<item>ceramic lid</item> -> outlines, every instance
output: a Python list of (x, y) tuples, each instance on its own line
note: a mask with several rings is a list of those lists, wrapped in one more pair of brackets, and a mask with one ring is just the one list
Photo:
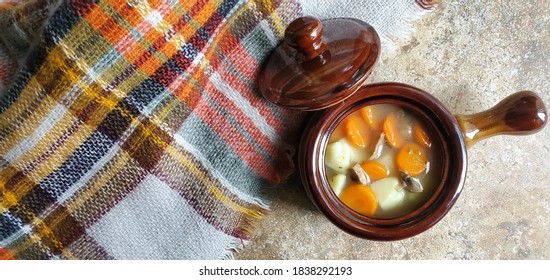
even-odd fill
[(321, 21), (311, 17), (303, 17), (295, 20), (286, 28), (284, 40), (270, 56), (260, 71), (258, 81), (260, 91), (266, 99), (275, 104), (289, 109), (306, 110), (320, 110), (331, 106), (344, 100), (352, 95), (365, 81), (379, 57), (380, 49), (380, 41), (378, 35), (372, 26), (360, 20), (348, 18), (338, 18)]

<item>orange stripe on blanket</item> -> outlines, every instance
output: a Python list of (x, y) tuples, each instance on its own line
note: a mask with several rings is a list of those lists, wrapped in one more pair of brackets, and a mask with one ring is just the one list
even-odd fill
[(270, 139), (266, 135), (260, 131), (260, 128), (254, 124), (253, 120), (243, 112), (239, 105), (235, 103), (226, 97), (226, 95), (219, 91), (210, 83), (205, 90), (210, 93), (211, 98), (219, 104), (222, 104), (225, 108), (228, 114), (234, 117), (237, 122), (258, 144), (272, 159), (276, 159), (278, 151), (275, 143), (272, 144)]
[[(242, 81), (223, 63), (218, 63), (219, 58), (217, 56), (213, 61), (219, 65), (216, 71), (222, 78), (223, 76), (225, 82), (234, 89), (254, 108), (261, 114), (269, 125), (278, 133), (288, 130), (284, 123), (279, 116), (275, 115), (274, 111), (268, 108), (266, 100), (259, 96), (259, 94), (251, 89), (248, 84)], [(277, 108), (275, 110), (279, 111), (280, 115), (284, 115), (285, 110), (281, 110)]]
[(12, 254), (11, 253), (8, 249), (0, 248), (0, 260), (14, 260), (16, 259), (14, 255)]
[(204, 5), (200, 11), (200, 12), (195, 15), (194, 15), (193, 19), (201, 25), (201, 26), (209, 20), (214, 12), (216, 12), (217, 8), (218, 8), (217, 5), (213, 5), (209, 2)]
[(200, 98), (201, 94), (200, 92), (204, 86), (208, 83), (208, 77), (205, 73), (200, 65), (193, 65), (189, 62), (190, 66), (186, 67), (186, 72), (189, 73), (190, 77), (188, 80), (182, 83), (173, 91), (175, 95), (184, 102), (193, 110), (197, 104), (197, 103)]
[[(130, 37), (127, 30), (119, 25), (104, 11), (102, 7), (96, 6), (84, 17), (91, 27), (99, 32), (106, 39), (114, 46), (118, 45), (126, 37)], [(135, 45), (135, 39), (132, 43), (132, 45)]]
[(94, 7), (89, 13), (85, 15), (85, 18), (90, 26), (91, 26), (96, 29), (98, 29), (102, 26), (110, 19), (112, 20), (104, 11), (101, 7), (95, 6)]
[(114, 45), (116, 45), (126, 37), (129, 37), (128, 31), (124, 28), (117, 24), (114, 20), (110, 19), (108, 19), (100, 28), (99, 26), (99, 30), (106, 39)]
[(174, 92), (175, 96), (187, 105), (190, 109), (194, 110), (194, 109), (199, 103), (201, 99), (201, 95), (196, 86), (192, 85), (197, 81), (190, 79), (192, 80), (186, 80), (181, 83)]
[(146, 73), (150, 76), (154, 74), (156, 71), (162, 64), (156, 57), (152, 56), (150, 56), (143, 64), (139, 66), (140, 70), (144, 71)]
[[(100, 33), (114, 46), (116, 50), (124, 56), (129, 62), (134, 63), (138, 60), (143, 58), (143, 54), (148, 52), (129, 34), (127, 30), (119, 25), (99, 6), (95, 6), (90, 13), (85, 16), (86, 21), (96, 30)], [(162, 64), (158, 59), (151, 55), (142, 63), (138, 63), (138, 68), (148, 75), (152, 75)], [(126, 42), (123, 44), (120, 42)], [(140, 19), (143, 19), (139, 16)]]
[[(255, 83), (258, 65), (255, 58), (249, 55), (247, 51), (242, 46), (231, 31), (227, 24), (220, 32), (213, 44), (216, 48), (211, 48), (205, 57), (210, 60), (209, 64), (223, 77), (225, 81), (241, 94), (266, 120), (270, 126), (274, 128), (276, 132), (280, 133), (286, 130), (285, 126), (278, 116), (275, 116), (271, 110), (266, 105), (264, 98), (258, 98), (258, 94), (251, 89), (247, 84), (239, 80), (227, 67), (221, 60), (220, 56), (214, 55), (216, 49), (227, 55), (228, 60), (236, 70), (252, 83)], [(199, 85), (203, 86), (209, 81), (204, 81)], [(194, 72), (201, 69), (193, 69)], [(197, 77), (194, 73), (193, 77)], [(284, 115), (283, 111), (280, 115)]]
[[(233, 74), (226, 64), (222, 62), (220, 56), (213, 56), (211, 62), (211, 64), (230, 86), (239, 91), (244, 98), (265, 117), (268, 124), (272, 126), (280, 136), (289, 131), (284, 123), (302, 119), (301, 115), (306, 115), (297, 111), (289, 110), (279, 110), (280, 115), (276, 116), (266, 105), (266, 101), (256, 92), (251, 89), (248, 85)], [(217, 46), (219, 50), (227, 55), (227, 59), (236, 70), (245, 78), (252, 83), (256, 83), (258, 66), (256, 59), (250, 55), (236, 39), (231, 32), (227, 32), (222, 35), (222, 39), (217, 41)]]
[(130, 6), (129, 6), (127, 1), (113, 0), (108, 0), (104, 2), (112, 7), (113, 7), (116, 12), (128, 22), (131, 26), (135, 26), (143, 20), (138, 11)]
[(260, 66), (257, 62), (255, 58), (251, 56), (243, 47), (239, 42), (232, 32), (225, 32), (222, 39), (218, 41), (218, 47), (222, 52), (228, 54), (232, 54), (228, 58), (234, 67), (247, 78), (253, 81), (256, 77), (258, 70)]
[[(249, 52), (241, 45), (230, 28), (230, 24), (227, 24), (218, 35), (214, 44), (222, 53), (227, 54), (227, 58), (235, 69), (252, 83), (256, 83), (258, 69), (260, 66), (255, 58), (251, 56)], [(258, 98), (258, 93), (249, 89), (249, 87), (238, 79), (224, 78), (226, 82), (236, 89), (256, 108), (265, 116), (271, 126), (275, 129), (278, 134), (283, 135), (289, 131), (284, 123), (293, 123), (293, 121), (301, 121), (305, 113), (289, 110), (278, 110), (278, 114), (276, 117), (273, 113), (265, 104), (263, 97)], [(222, 76), (227, 78), (228, 72), (227, 66), (222, 65), (218, 68), (219, 57), (215, 56), (212, 58), (206, 56), (211, 59), (211, 64), (218, 72), (223, 73)]]
[(147, 23), (153, 27), (153, 28), (148, 29), (147, 31), (143, 33), (143, 37), (145, 40), (146, 41), (150, 43), (154, 42), (158, 39), (164, 36), (164, 34), (156, 29), (154, 27), (151, 22), (149, 22)]
[[(281, 131), (286, 129), (282, 122), (278, 117), (274, 115), (273, 111), (268, 108), (266, 104), (267, 102), (249, 87), (249, 85), (242, 81), (237, 77), (232, 72), (224, 63), (220, 63), (216, 70), (224, 79), (224, 81), (234, 89), (239, 92), (241, 96), (247, 100), (265, 119), (267, 123), (277, 131)], [(216, 57), (212, 62), (216, 61), (217, 64), (220, 57)]]
[(197, 0), (181, 0), (178, 2), (182, 9), (185, 10), (191, 10), (191, 8), (197, 4)]
[(200, 118), (223, 140), (227, 143), (228, 147), (232, 149), (246, 164), (260, 176), (271, 182), (278, 180), (275, 177), (276, 171), (273, 166), (273, 163), (267, 162), (254, 148), (247, 140), (243, 138), (239, 131), (221, 114), (216, 109), (211, 107), (202, 100), (201, 100), (193, 112)]
[[(117, 1), (109, 1), (108, 3), (126, 20), (136, 29), (143, 34), (143, 40), (144, 44), (154, 46), (168, 58), (174, 55), (183, 43), (182, 40), (191, 37), (196, 31), (196, 27), (188, 24), (184, 21), (182, 23), (182, 15), (177, 12), (165, 3), (161, 5), (156, 6), (154, 12), (159, 14), (148, 13), (152, 18), (144, 18), (145, 14), (141, 15), (137, 9), (131, 7), (126, 4), (122, 4)], [(149, 46), (145, 46), (141, 44), (122, 27), (112, 20), (100, 22), (93, 18), (101, 15), (106, 16), (101, 7), (96, 7), (92, 13), (88, 14), (86, 19), (94, 29), (98, 30), (110, 43), (114, 45), (116, 50), (142, 71), (150, 76), (161, 66), (163, 62), (148, 50)], [(175, 28), (175, 35), (167, 42), (164, 32), (169, 32), (167, 27)], [(158, 19), (158, 22), (150, 22), (149, 19)], [(117, 31), (118, 36), (115, 36), (113, 29)], [(156, 27), (152, 24), (159, 24)]]
[(148, 1), (148, 5), (153, 9), (157, 9), (160, 5), (165, 3), (165, 1)]
[[(141, 45), (136, 43), (132, 47), (125, 52), (124, 55), (128, 60), (129, 61), (134, 63), (141, 58), (146, 51)], [(137, 65), (138, 67), (140, 66), (138, 65)]]

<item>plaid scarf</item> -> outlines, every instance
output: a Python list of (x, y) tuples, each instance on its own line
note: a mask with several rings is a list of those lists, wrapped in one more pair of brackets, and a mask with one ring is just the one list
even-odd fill
[[(238, 247), (241, 240), (249, 239), (254, 224), (268, 209), (257, 198), (262, 187), (282, 181), (277, 162), (292, 149), (284, 140), (289, 131), (284, 129), (299, 121), (300, 114), (282, 110), (268, 104), (257, 95), (254, 82), (258, 65), (278, 42), (290, 20), (298, 16), (298, 6), (290, 1), (129, 1), (74, 1), (61, 2), (43, 30), (43, 38), (28, 56), (20, 74), (1, 80), (9, 85), (9, 90), (0, 103), (0, 244), (4, 255), (24, 259), (76, 258), (80, 259), (199, 258), (219, 258), (225, 256), (227, 247)], [(11, 24), (12, 30), (2, 31), (12, 43), (38, 31), (32, 28), (41, 19), (34, 19), (30, 25)], [(37, 0), (8, 11), (16, 23), (28, 23), (17, 16), (29, 17), (22, 12)]]
[(0, 150), (0, 259), (208, 259), (231, 258), (231, 249), (241, 248), (250, 238), (257, 220), (269, 210), (261, 198), (262, 188), (284, 181), (292, 169), (293, 142), (300, 136), (297, 129), (305, 117), (302, 113), (284, 110), (271, 105), (258, 95), (255, 82), (259, 66), (280, 40), (288, 23), (301, 14), (300, 5), (291, 0), (270, 1), (250, 0), (149, 1), (85, 0), (18, 0), (0, 4)]

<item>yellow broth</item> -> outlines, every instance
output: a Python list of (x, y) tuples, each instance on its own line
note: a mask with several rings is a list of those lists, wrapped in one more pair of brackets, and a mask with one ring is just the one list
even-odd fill
[[(441, 179), (442, 170), (441, 147), (438, 140), (429, 124), (415, 112), (405, 107), (400, 107), (388, 104), (376, 104), (356, 110), (339, 123), (330, 138), (325, 159), (325, 163), (327, 179), (339, 197), (346, 192), (347, 201), (341, 200), (351, 208), (362, 214), (376, 218), (393, 218), (405, 215), (413, 211), (427, 201), (434, 192)], [(354, 202), (350, 202), (349, 194), (352, 190), (345, 190), (358, 183), (351, 180), (352, 167), (357, 163), (362, 164), (370, 159), (379, 141), (381, 133), (385, 131), (384, 126), (386, 119), (393, 114), (394, 122), (398, 137), (401, 145), (393, 147), (389, 144), (387, 132), (383, 141), (381, 154), (375, 161), (383, 164), (387, 172), (385, 178), (372, 181), (362, 186), (372, 188), (382, 194), (389, 189), (380, 186), (386, 185), (390, 188), (395, 188), (388, 197), (393, 198), (381, 200), (377, 197), (376, 202), (378, 204), (374, 213), (367, 213), (354, 206)], [(396, 165), (396, 155), (409, 143), (413, 143), (418, 146), (422, 147), (426, 159), (425, 170), (419, 174), (409, 177), (417, 180), (424, 189), (420, 192), (412, 192), (403, 187), (408, 185), (402, 176), (403, 171)], [(328, 152), (334, 153), (334, 149), (336, 145), (348, 147), (344, 150), (350, 150), (349, 164), (343, 164), (338, 165), (339, 161), (329, 162)], [(359, 126), (358, 130), (366, 147), (361, 148), (353, 144), (356, 138), (350, 138), (347, 125), (350, 118), (354, 119)], [(432, 144), (428, 147), (422, 138), (418, 137), (419, 126)], [(354, 192), (352, 200), (360, 199), (364, 192)], [(346, 158), (342, 161), (347, 162), (347, 157), (336, 153), (338, 159)], [(366, 117), (365, 108), (370, 111), (369, 118)], [(338, 141), (339, 144), (331, 146)], [(345, 175), (345, 181), (341, 178)], [(361, 189), (355, 186), (351, 188)], [(381, 198), (386, 196), (380, 194)], [(388, 185), (387, 182), (394, 183)]]

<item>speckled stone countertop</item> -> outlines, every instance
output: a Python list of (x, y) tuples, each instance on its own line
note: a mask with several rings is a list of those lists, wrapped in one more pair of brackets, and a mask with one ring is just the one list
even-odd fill
[[(469, 163), (465, 187), (456, 204), (443, 220), (427, 231), (410, 239), (393, 242), (376, 242), (359, 239), (343, 232), (329, 222), (309, 201), (296, 174), (287, 184), (268, 191), (268, 195), (272, 200), (272, 211), (260, 224), (256, 236), (244, 250), (236, 254), (237, 259), (550, 259), (550, 125), (535, 135), (518, 137), (498, 136), (479, 142), (468, 151)], [(368, 82), (393, 81), (408, 83), (431, 93), (456, 114), (469, 114), (487, 109), (511, 93), (525, 89), (539, 93), (546, 105), (550, 107), (550, 4), (548, 0), (526, 1), (447, 1), (438, 9), (413, 25), (419, 30), (409, 40), (397, 41), (400, 51), (383, 57)]]

